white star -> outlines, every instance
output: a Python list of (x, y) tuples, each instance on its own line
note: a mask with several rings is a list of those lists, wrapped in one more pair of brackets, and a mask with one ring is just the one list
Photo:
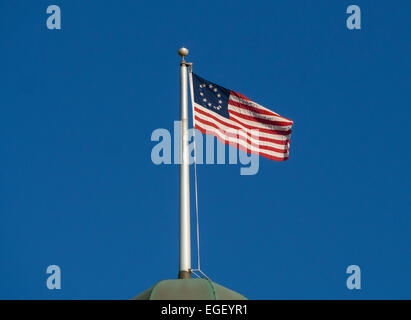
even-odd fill
[(221, 95), (222, 94), (217, 94), (217, 98), (218, 96), (220, 99)]
[(209, 86), (210, 89), (213, 87), (210, 83)]
[(208, 106), (211, 106), (211, 103), (208, 103)]
[(203, 96), (204, 95), (203, 92), (200, 92), (200, 95)]
[(205, 98), (202, 100), (205, 102), (208, 100)]
[(222, 100), (218, 100), (219, 104), (222, 104)]
[(214, 88), (214, 92), (217, 92), (217, 88)]

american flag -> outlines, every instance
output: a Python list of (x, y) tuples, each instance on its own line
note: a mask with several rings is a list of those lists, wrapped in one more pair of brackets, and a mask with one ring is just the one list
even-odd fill
[(243, 95), (234, 91), (225, 88), (204, 79), (193, 73), (190, 73), (190, 84), (192, 99), (194, 118), (194, 127), (199, 130), (204, 134), (211, 134), (215, 136), (222, 142), (233, 146), (245, 152), (258, 154), (272, 160), (281, 161), (287, 160), (289, 156), (289, 152), (291, 129), (293, 121), (283, 117), (272, 111), (252, 101)]

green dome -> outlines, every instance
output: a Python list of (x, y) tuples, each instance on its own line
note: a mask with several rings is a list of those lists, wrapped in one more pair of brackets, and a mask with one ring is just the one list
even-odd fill
[(174, 280), (163, 280), (159, 282), (152, 287), (146, 290), (132, 299), (133, 300), (248, 300), (244, 296), (211, 281), (206, 279), (176, 279)]

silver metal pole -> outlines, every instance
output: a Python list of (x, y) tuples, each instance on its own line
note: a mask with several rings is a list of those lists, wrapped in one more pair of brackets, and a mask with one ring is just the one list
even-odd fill
[(191, 257), (190, 234), (190, 199), (189, 176), (189, 161), (188, 138), (188, 95), (187, 72), (187, 64), (184, 58), (189, 53), (188, 49), (183, 47), (178, 50), (178, 54), (182, 57), (180, 64), (180, 112), (181, 128), (180, 137), (181, 141), (180, 150), (181, 148), (180, 159), (181, 162), (180, 167), (180, 261), (179, 278), (182, 279), (191, 278)]

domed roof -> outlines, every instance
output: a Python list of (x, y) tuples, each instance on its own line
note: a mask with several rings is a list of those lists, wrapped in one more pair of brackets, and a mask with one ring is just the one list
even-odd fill
[(247, 300), (247, 298), (240, 294), (215, 283), (210, 280), (200, 278), (202, 279), (185, 279), (163, 280), (159, 282), (152, 287), (146, 290), (132, 299), (133, 300)]

